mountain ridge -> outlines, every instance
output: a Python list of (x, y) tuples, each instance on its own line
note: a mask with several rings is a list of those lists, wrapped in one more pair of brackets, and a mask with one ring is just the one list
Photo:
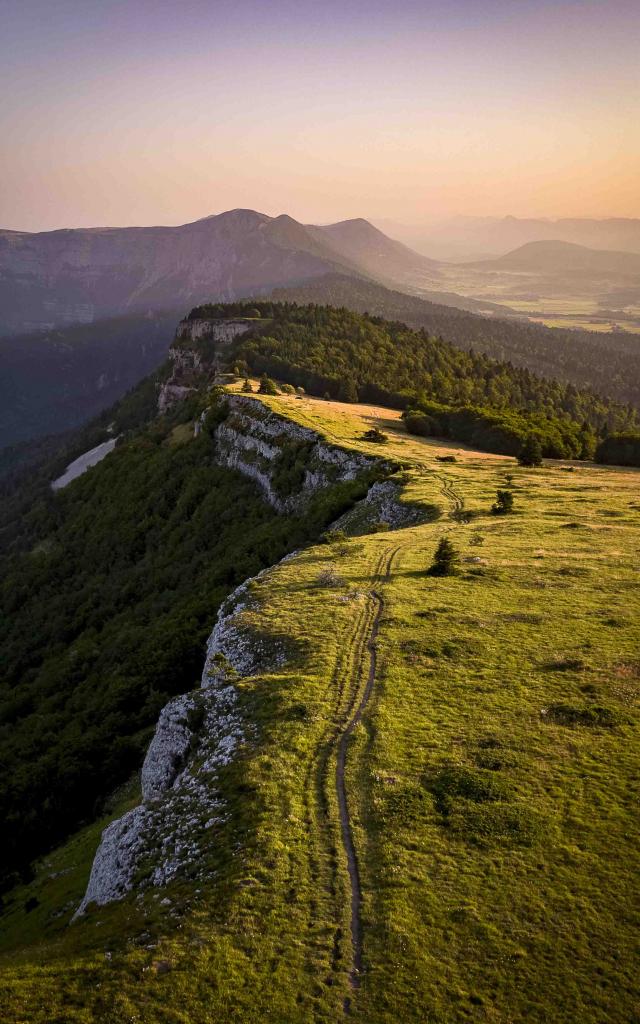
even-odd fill
[(248, 209), (235, 209), (177, 226), (79, 228), (36, 233), (0, 230), (0, 333), (12, 334), (131, 313), (190, 306), (214, 298), (227, 300), (255, 293), (263, 294), (275, 287), (297, 283), (333, 271), (403, 283), (425, 285), (425, 275), (437, 276), (435, 264), (385, 235), (363, 220), (349, 221), (323, 226), (302, 224), (286, 214), (273, 217)]

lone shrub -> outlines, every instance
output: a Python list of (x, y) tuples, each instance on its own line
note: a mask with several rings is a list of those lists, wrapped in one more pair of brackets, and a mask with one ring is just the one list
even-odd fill
[(456, 456), (452, 455), (445, 455), (441, 456), (436, 456), (436, 461), (443, 463), (456, 463), (457, 461)]
[(316, 578), (316, 586), (323, 588), (343, 587), (346, 586), (346, 580), (331, 567), (320, 572)]
[(253, 393), (253, 388), (249, 379), (245, 378), (242, 388), (242, 392), (247, 393)]
[(363, 434), (363, 440), (375, 443), (386, 443), (388, 440), (388, 436), (377, 428), (374, 427)]
[(435, 576), (449, 576), (454, 575), (458, 572), (459, 560), (459, 556), (457, 551), (451, 541), (444, 536), (440, 541), (435, 552), (433, 562), (428, 571), (428, 575)]
[(264, 373), (260, 380), (259, 393), (272, 396), (278, 395), (278, 388), (274, 380), (270, 378)]
[(344, 530), (340, 529), (336, 529), (334, 530), (329, 530), (323, 533), (320, 538), (320, 541), (325, 544), (337, 544), (346, 542), (348, 538)]
[(498, 515), (514, 513), (514, 499), (511, 491), (498, 489), (495, 502), (491, 508), (492, 513)]
[(542, 449), (539, 439), (534, 435), (529, 435), (525, 440), (517, 456), (519, 464), (526, 467), (539, 467), (542, 463)]

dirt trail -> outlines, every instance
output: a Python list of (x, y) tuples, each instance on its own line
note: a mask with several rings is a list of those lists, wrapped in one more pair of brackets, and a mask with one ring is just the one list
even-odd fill
[[(345, 770), (349, 740), (355, 728), (362, 718), (373, 691), (375, 683), (377, 663), (376, 643), (382, 614), (384, 610), (384, 599), (378, 591), (372, 591), (369, 597), (374, 609), (373, 620), (369, 615), (363, 620), (362, 653), (357, 668), (353, 698), (347, 722), (338, 740), (336, 770), (336, 785), (342, 840), (347, 862), (351, 893), (351, 932), (353, 956), (349, 978), (353, 990), (359, 987), (362, 968), (362, 932), (361, 915), (362, 893), (359, 869), (349, 811), (345, 781)], [(393, 562), (401, 546), (399, 545), (383, 555), (378, 564), (375, 575), (382, 581), (390, 579)], [(368, 651), (368, 666), (364, 688), (360, 686), (365, 667), (362, 655)], [(345, 1001), (345, 1011), (349, 1013), (350, 999)]]
[(449, 501), (451, 508), (449, 514), (451, 518), (458, 518), (464, 510), (464, 500), (459, 496), (446, 476), (439, 476), (442, 486), (441, 492), (445, 498)]

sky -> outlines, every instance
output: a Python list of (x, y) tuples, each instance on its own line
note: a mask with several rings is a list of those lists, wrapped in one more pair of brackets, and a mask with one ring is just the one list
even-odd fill
[(0, 227), (32, 231), (100, 225), (180, 224), (239, 206), (319, 224), (359, 216), (419, 225), (457, 215), (640, 217), (640, 0), (447, 0), (232, 0), (0, 0)]

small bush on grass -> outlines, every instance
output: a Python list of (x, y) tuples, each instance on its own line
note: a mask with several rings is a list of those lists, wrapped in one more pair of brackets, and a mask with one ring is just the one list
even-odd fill
[(456, 574), (459, 570), (459, 556), (457, 551), (452, 542), (448, 538), (443, 537), (437, 546), (432, 564), (428, 570), (428, 575), (433, 576), (451, 576)]
[(371, 442), (381, 444), (388, 442), (388, 436), (377, 428), (373, 428), (368, 430), (362, 435), (362, 439)]
[(455, 463), (458, 461), (454, 455), (445, 455), (443, 456), (436, 456), (436, 460), (442, 463)]
[(346, 586), (346, 580), (331, 567), (320, 572), (316, 578), (316, 586), (322, 588), (334, 588)]
[(372, 521), (370, 530), (374, 533), (385, 532), (389, 532), (391, 528), (390, 524), (387, 521), (381, 520)]
[(328, 530), (321, 535), (320, 539), (323, 544), (328, 544), (332, 545), (346, 542), (348, 538), (344, 530), (340, 529)]
[(507, 490), (498, 489), (496, 493), (496, 500), (491, 508), (491, 512), (496, 515), (510, 514), (514, 512), (514, 500), (512, 492)]
[(260, 380), (259, 391), (260, 394), (275, 396), (279, 394), (278, 388), (274, 380), (270, 378), (264, 373)]

